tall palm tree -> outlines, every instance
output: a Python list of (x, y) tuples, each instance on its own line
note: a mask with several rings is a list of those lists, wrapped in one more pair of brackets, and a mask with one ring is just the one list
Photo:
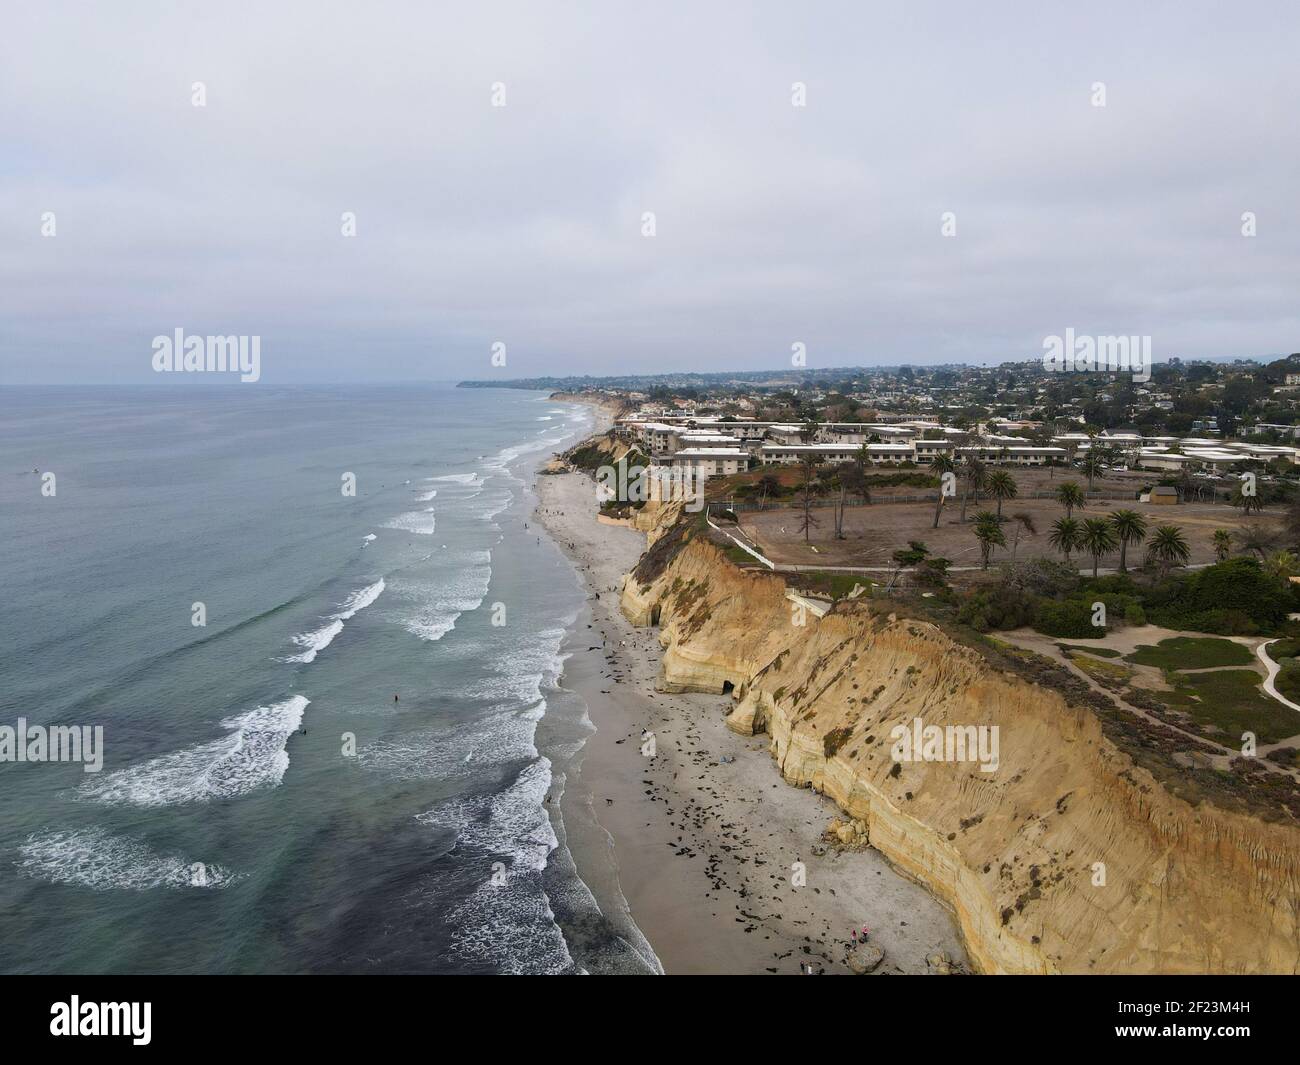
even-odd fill
[(1067, 509), (1067, 518), (1072, 518), (1073, 509), (1085, 509), (1086, 502), (1082, 488), (1075, 481), (1068, 481), (1058, 485), (1055, 494), (1056, 501)]
[(1155, 528), (1147, 542), (1148, 557), (1159, 564), (1162, 576), (1166, 574), (1170, 567), (1176, 565), (1185, 565), (1190, 557), (1190, 549), (1187, 541), (1180, 528), (1172, 525), (1163, 525)]
[(1226, 560), (1229, 556), (1232, 540), (1232, 535), (1228, 530), (1218, 529), (1213, 534), (1213, 544), (1217, 561), (1221, 562)]
[(960, 515), (960, 521), (964, 523), (968, 498), (972, 490), (978, 495), (979, 490), (983, 488), (987, 482), (987, 471), (984, 463), (974, 455), (970, 455), (963, 461), (963, 469), (965, 482)]
[(1063, 553), (1068, 564), (1072, 551), (1082, 546), (1081, 541), (1082, 526), (1078, 520), (1067, 517), (1059, 519), (1053, 523), (1049, 539), (1050, 545)]
[(1118, 544), (1118, 537), (1110, 521), (1104, 518), (1092, 518), (1084, 520), (1080, 538), (1081, 544), (1093, 557), (1093, 578), (1097, 577), (1101, 556), (1114, 550)]
[(1104, 476), (1102, 468), (1105, 457), (1101, 449), (1096, 446), (1095, 442), (1081, 462), (1081, 468), (1088, 478), (1088, 491), (1092, 491), (1094, 478)]
[(974, 534), (979, 544), (982, 561), (982, 568), (986, 570), (989, 564), (992, 550), (994, 546), (1006, 547), (1006, 538), (997, 515), (989, 511), (981, 511), (975, 515)]
[(944, 482), (944, 475), (955, 473), (956, 468), (953, 458), (946, 454), (937, 454), (929, 461), (929, 469), (940, 479), (940, 488), (935, 510), (932, 528), (937, 529), (941, 512), (945, 498), (943, 490)]
[(1116, 511), (1109, 515), (1109, 519), (1119, 540), (1120, 549), (1119, 572), (1126, 573), (1126, 550), (1130, 542), (1140, 544), (1147, 536), (1147, 521), (1135, 511), (1125, 509)]
[(986, 488), (997, 501), (997, 520), (1001, 521), (1003, 501), (1016, 498), (1018, 494), (1018, 487), (1015, 480), (1010, 473), (1004, 470), (998, 470), (988, 475)]

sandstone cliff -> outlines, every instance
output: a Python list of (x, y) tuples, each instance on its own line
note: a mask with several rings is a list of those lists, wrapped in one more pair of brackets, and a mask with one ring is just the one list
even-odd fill
[[(686, 538), (680, 526), (658, 540), (623, 584), (622, 609), (635, 624), (660, 624), (664, 653), (661, 684), (668, 690), (733, 691), (732, 729), (768, 733), (771, 753), (788, 783), (822, 791), (867, 828), (871, 844), (952, 907), (973, 963), (987, 973), (1195, 972), (1294, 972), (1300, 964), (1300, 831), (1200, 802), (1196, 807), (1172, 795), (1104, 733), (1095, 709), (1068, 703), (1059, 692), (1002, 669), (929, 622), (899, 618), (878, 603), (842, 602), (824, 618), (798, 617), (779, 577), (735, 568), (708, 542)], [(993, 773), (972, 762), (894, 760), (891, 730), (919, 718), (927, 725), (998, 726), (1000, 762)]]

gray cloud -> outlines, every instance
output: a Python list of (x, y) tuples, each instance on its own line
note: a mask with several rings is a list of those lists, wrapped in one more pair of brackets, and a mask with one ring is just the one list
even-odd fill
[[(1295, 7), (1281, 2), (1223, 6), (1088, 4), (1068, 13), (1044, 5), (676, 4), (29, 5), (6, 15), (0, 48), (0, 381), (150, 381), (149, 340), (180, 325), (194, 333), (260, 333), (265, 382), (488, 376), (491, 341), (508, 343), (508, 374), (782, 366), (795, 339), (807, 343), (810, 364), (1001, 360), (1039, 354), (1043, 335), (1064, 331), (1152, 334), (1157, 358), (1278, 353), (1300, 348), (1298, 162), (1294, 107), (1300, 96)], [(339, 236), (341, 212), (357, 212), (358, 237)], [(1259, 236), (1240, 236), (1241, 212), (1257, 212)], [(808, 84), (808, 107), (790, 106), (791, 82)], [(208, 107), (190, 106), (191, 82), (207, 84)], [(39, 235), (43, 211), (57, 213), (58, 237)], [(942, 212), (957, 213), (957, 237), (940, 237)], [(640, 236), (641, 212), (656, 212), (657, 236)], [(507, 107), (490, 107), (490, 85), (506, 83)], [(1107, 107), (1090, 106), (1090, 85), (1106, 83)]]

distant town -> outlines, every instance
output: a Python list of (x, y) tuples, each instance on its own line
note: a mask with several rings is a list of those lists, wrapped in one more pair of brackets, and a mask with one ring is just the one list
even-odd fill
[(1152, 367), (1150, 382), (1138, 383), (1125, 373), (1052, 373), (1036, 362), (1005, 363), (997, 367), (944, 366), (753, 373), (464, 382), (467, 387), (547, 388), (621, 398), (629, 409), (615, 422), (618, 436), (634, 442), (657, 464), (689, 467), (701, 478), (737, 474), (755, 466), (853, 463), (904, 468), (930, 464), (937, 455), (1017, 466), (1068, 466), (1082, 460), (1094, 470), (1144, 470), (1212, 478), (1249, 469), (1265, 477), (1287, 478), (1300, 453), (1300, 353), (1276, 361), (1184, 362), (1176, 358)]

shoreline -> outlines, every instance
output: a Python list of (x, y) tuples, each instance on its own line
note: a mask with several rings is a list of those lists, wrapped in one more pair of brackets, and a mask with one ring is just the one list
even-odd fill
[[(785, 784), (768, 751), (766, 737), (742, 737), (725, 728), (728, 696), (695, 693), (668, 694), (655, 690), (661, 653), (655, 629), (632, 627), (619, 610), (619, 585), (645, 549), (644, 533), (597, 521), (593, 482), (581, 473), (538, 474), (533, 519), (543, 526), (585, 582), (586, 602), (561, 651), (566, 657), (559, 685), (583, 698), (593, 730), (579, 752), (559, 766), (567, 783), (551, 809), (582, 878), (612, 922), (633, 921), (667, 973), (798, 973), (804, 961), (825, 972), (848, 974), (850, 930), (866, 925), (886, 955), (875, 974), (927, 973), (926, 955), (941, 952), (964, 966), (966, 957), (950, 913), (920, 885), (899, 873), (875, 850), (839, 850), (820, 841), (823, 829), (840, 814), (829, 798)], [(806, 886), (792, 886), (792, 868), (799, 861), (806, 867)], [(655, 757), (642, 754), (644, 729), (654, 734)], [(595, 434), (607, 427), (608, 413), (596, 408)]]

